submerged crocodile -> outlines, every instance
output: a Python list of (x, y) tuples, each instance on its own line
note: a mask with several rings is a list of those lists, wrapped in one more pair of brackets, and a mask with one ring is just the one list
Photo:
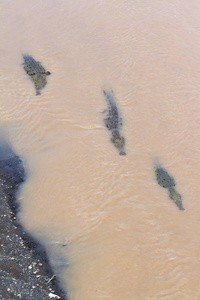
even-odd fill
[(180, 194), (176, 192), (175, 188), (176, 184), (174, 178), (170, 176), (166, 170), (160, 166), (158, 166), (155, 171), (158, 184), (162, 187), (168, 189), (170, 198), (177, 206), (180, 210), (184, 210), (184, 208), (182, 202), (182, 198)]
[(36, 90), (36, 95), (40, 95), (40, 91), (47, 83), (46, 77), (51, 74), (50, 72), (45, 70), (41, 63), (36, 61), (35, 60), (32, 56), (28, 55), (23, 55), (24, 61), (23, 65), (26, 72), (31, 78), (34, 83)]
[(106, 110), (107, 114), (107, 116), (104, 120), (105, 126), (106, 124), (107, 129), (111, 131), (111, 141), (118, 150), (120, 155), (126, 155), (125, 150), (124, 152), (125, 141), (124, 137), (122, 137), (120, 133), (120, 129), (122, 125), (122, 121), (120, 117), (119, 118), (118, 108), (117, 108), (115, 100), (113, 91), (106, 91), (104, 90), (103, 92), (108, 104), (108, 110)]

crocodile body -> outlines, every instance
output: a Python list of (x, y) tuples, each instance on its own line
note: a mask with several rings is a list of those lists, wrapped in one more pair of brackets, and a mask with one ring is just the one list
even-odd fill
[(175, 188), (176, 184), (174, 178), (168, 174), (168, 173), (165, 169), (160, 166), (158, 167), (157, 167), (155, 171), (158, 184), (162, 187), (168, 189), (170, 199), (175, 203), (180, 210), (184, 210), (184, 208), (182, 202), (182, 198), (180, 194), (176, 192)]
[(155, 172), (156, 172), (156, 176), (157, 180), (158, 183), (161, 187), (166, 188), (174, 187), (176, 185), (174, 180), (173, 177), (172, 178), (164, 168), (158, 167)]
[(32, 56), (28, 55), (23, 55), (24, 61), (23, 65), (26, 72), (31, 78), (34, 83), (36, 90), (36, 95), (40, 95), (40, 91), (47, 83), (46, 77), (51, 74), (50, 72), (45, 70), (41, 63), (36, 61), (35, 60)]
[(104, 95), (106, 99), (108, 106), (107, 112), (107, 116), (104, 120), (105, 125), (108, 130), (111, 131), (111, 141), (118, 150), (120, 155), (126, 155), (125, 150), (124, 152), (125, 141), (124, 137), (120, 135), (120, 129), (122, 125), (121, 119), (119, 116), (118, 108), (117, 107), (114, 97), (113, 91), (105, 91), (104, 89)]

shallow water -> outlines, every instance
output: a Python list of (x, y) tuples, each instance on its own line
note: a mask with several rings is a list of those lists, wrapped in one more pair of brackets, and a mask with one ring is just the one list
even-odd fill
[[(157, 1), (88, 1), (44, 1), (4, 0), (1, 4), (1, 41), (1, 63), (0, 124), (17, 154), (22, 156), (29, 176), (19, 196), (21, 207), (19, 217), (22, 223), (46, 248), (52, 264), (71, 300), (113, 299), (117, 300), (200, 299), (200, 293), (200, 217), (199, 153), (200, 145), (200, 54), (200, 6), (199, 1), (172, 0)], [(103, 92), (105, 88), (114, 90), (120, 114), (123, 120), (122, 132), (126, 142), (126, 156), (121, 156), (110, 141), (110, 133), (105, 128), (103, 111), (107, 108)], [(45, 69), (51, 72), (47, 84), (39, 96), (35, 96), (35, 87), (23, 69), (23, 53), (27, 53), (42, 63)], [(157, 184), (154, 171), (154, 160), (159, 161), (175, 179), (178, 193), (182, 195), (185, 211), (179, 211), (175, 204), (169, 199), (167, 191)]]

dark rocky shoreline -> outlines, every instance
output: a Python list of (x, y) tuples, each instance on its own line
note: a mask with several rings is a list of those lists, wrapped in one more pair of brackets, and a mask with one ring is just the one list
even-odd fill
[[(28, 234), (24, 230), (22, 226), (17, 222), (16, 215), (18, 209), (18, 205), (16, 200), (16, 196), (21, 184), (25, 181), (25, 173), (22, 161), (19, 157), (14, 154), (12, 150), (6, 144), (6, 155), (0, 155), (0, 199), (1, 203), (0, 208), (0, 272), (1, 279), (0, 286), (0, 298), (5, 300), (16, 299), (22, 299), (26, 300), (31, 299), (36, 299), (40, 300), (44, 299), (59, 299), (66, 300), (67, 298), (60, 287), (48, 261), (44, 248)], [(0, 145), (0, 152), (3, 148)]]

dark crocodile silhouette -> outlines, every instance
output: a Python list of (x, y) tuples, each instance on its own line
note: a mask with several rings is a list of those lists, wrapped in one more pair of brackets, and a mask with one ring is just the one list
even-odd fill
[(177, 206), (180, 210), (184, 210), (184, 208), (182, 202), (182, 198), (180, 194), (176, 192), (175, 188), (176, 184), (174, 178), (171, 176), (169, 174), (165, 169), (160, 166), (157, 166), (155, 171), (158, 184), (162, 187), (168, 189), (170, 198)]
[(116, 103), (114, 96), (114, 94), (112, 90), (108, 91), (103, 90), (108, 106), (108, 109), (106, 110), (107, 114), (107, 116), (104, 120), (106, 126), (109, 131), (111, 131), (111, 141), (118, 150), (120, 155), (126, 155), (125, 150), (124, 152), (125, 141), (124, 137), (122, 137), (120, 133), (120, 129), (122, 125), (122, 121), (119, 115), (118, 109)]
[(34, 83), (36, 90), (36, 95), (40, 95), (40, 91), (47, 83), (46, 77), (51, 74), (50, 72), (45, 70), (41, 63), (36, 61), (35, 60), (32, 56), (28, 55), (23, 55), (24, 61), (23, 65), (26, 72), (31, 78)]

